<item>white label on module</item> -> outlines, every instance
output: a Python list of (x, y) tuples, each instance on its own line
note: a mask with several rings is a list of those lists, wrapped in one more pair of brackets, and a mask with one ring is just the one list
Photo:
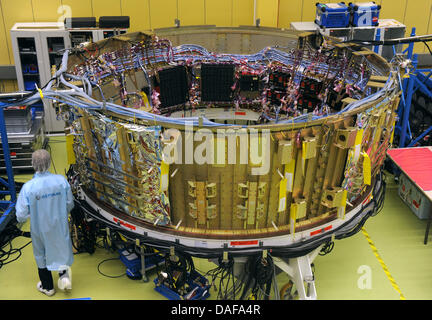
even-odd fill
[(196, 240), (195, 242), (195, 246), (198, 247), (203, 247), (207, 248), (208, 246), (208, 245), (207, 241), (202, 241)]

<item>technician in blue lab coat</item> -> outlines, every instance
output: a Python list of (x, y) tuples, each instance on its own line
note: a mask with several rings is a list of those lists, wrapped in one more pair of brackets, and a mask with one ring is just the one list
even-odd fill
[(16, 204), (16, 215), (18, 223), (24, 223), (30, 216), (30, 228), (34, 255), (38, 269), (40, 281), (37, 285), (37, 290), (51, 297), (55, 292), (51, 271), (59, 271), (58, 287), (63, 290), (71, 288), (71, 280), (70, 267), (73, 262), (73, 255), (68, 222), (68, 214), (74, 205), (70, 185), (64, 176), (50, 173), (49, 169), (51, 160), (50, 154), (43, 148), (32, 153), (32, 165), (35, 171), (34, 177), (23, 185)]

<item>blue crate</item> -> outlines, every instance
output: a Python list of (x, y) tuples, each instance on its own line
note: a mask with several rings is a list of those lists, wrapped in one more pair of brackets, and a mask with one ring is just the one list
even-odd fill
[[(211, 285), (208, 283), (207, 279), (200, 274), (196, 271), (192, 271), (191, 273), (188, 273), (187, 280), (187, 284), (189, 285), (190, 291), (182, 296), (169, 288), (163, 284), (159, 283), (158, 276), (154, 280), (155, 287), (154, 290), (158, 292), (165, 297), (170, 300), (206, 300), (210, 295), (210, 289)], [(190, 292), (194, 291), (194, 295), (190, 298), (186, 298)]]
[(316, 3), (316, 16), (315, 23), (322, 28), (345, 28), (349, 26), (350, 19), (350, 15), (349, 8), (344, 2), (337, 3)]
[(355, 27), (372, 26), (379, 26), (379, 17), (381, 6), (376, 4), (375, 2), (363, 2), (361, 3), (349, 3), (349, 6), (351, 14), (350, 21), (350, 25)]
[(35, 84), (38, 84), (34, 81), (28, 80), (26, 81), (24, 81), (24, 87), (26, 91), (32, 91), (36, 89)]
[(28, 72), (30, 74), (38, 74), (38, 69), (37, 65), (33, 64), (30, 64), (28, 67), (27, 73)]
[[(126, 273), (127, 277), (133, 280), (137, 280), (142, 279), (142, 266), (141, 257), (135, 253), (128, 250), (124, 248), (120, 248), (118, 251), (120, 255), (120, 259), (126, 267)], [(150, 255), (145, 257), (145, 263), (146, 271), (151, 269), (162, 263), (164, 261), (164, 257), (157, 255)]]

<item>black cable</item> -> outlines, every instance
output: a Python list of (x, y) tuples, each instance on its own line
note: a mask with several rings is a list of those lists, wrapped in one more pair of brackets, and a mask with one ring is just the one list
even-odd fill
[(119, 260), (119, 258), (109, 258), (104, 260), (103, 260), (98, 264), (97, 269), (100, 274), (106, 277), (111, 278), (118, 278), (122, 277), (127, 274), (126, 273), (119, 275), (114, 276), (105, 274), (104, 273), (100, 271), (100, 266), (104, 263), (108, 261), (117, 260)]
[[(15, 224), (9, 224), (0, 234), (0, 269), (5, 265), (15, 261), (20, 258), (22, 254), (22, 250), (29, 245), (31, 241), (24, 245), (18, 248), (13, 248), (12, 241), (16, 238), (20, 236), (24, 236), (25, 237), (30, 238), (30, 232), (24, 232), (17, 228)], [(10, 259), (14, 254), (19, 254), (11, 260)], [(6, 249), (7, 245), (10, 248)]]
[[(239, 256), (243, 257), (248, 256), (252, 256), (256, 254), (256, 248), (247, 249), (233, 248), (226, 249), (224, 248), (219, 249), (209, 248), (198, 248), (188, 247), (181, 244), (163, 240), (150, 238), (146, 236), (141, 236), (135, 233), (125, 230), (112, 222), (107, 220), (98, 214), (84, 201), (77, 201), (77, 206), (81, 206), (86, 213), (115, 230), (119, 232), (125, 237), (132, 240), (139, 238), (142, 243), (160, 250), (167, 250), (174, 246), (176, 250), (190, 254), (196, 257), (207, 258), (219, 258), (223, 252), (228, 250), (231, 257)], [(361, 209), (354, 217), (345, 223), (334, 229), (333, 233), (336, 239), (342, 239), (353, 235), (359, 231), (369, 217), (378, 213), (382, 209), (385, 191), (385, 183), (382, 179), (382, 175), (378, 175), (378, 177), (372, 192), (374, 197), (369, 204)], [(288, 247), (260, 247), (260, 250), (272, 250), (272, 255), (278, 257), (293, 258), (306, 255), (314, 250), (322, 244), (330, 240), (331, 234), (323, 234), (291, 245)], [(360, 221), (351, 228), (352, 221), (360, 218)]]
[[(218, 293), (216, 297), (220, 300), (235, 300), (238, 296), (241, 291), (241, 281), (236, 281), (234, 273), (234, 260), (231, 256), (226, 260), (223, 259), (223, 256), (219, 256), (218, 260), (217, 267), (208, 271), (203, 277), (211, 277), (210, 284), (215, 287)], [(218, 286), (216, 286), (216, 280), (218, 280)], [(240, 282), (240, 285), (237, 284)]]
[[(26, 100), (28, 97), (39, 92), (38, 91), (36, 88), (33, 90), (22, 93), (22, 98), (16, 99), (13, 97), (1, 97), (0, 95), (0, 100), (8, 100), (10, 103), (11, 99), (13, 103), (19, 103)], [(47, 85), (52, 81), (56, 79), (56, 77), (53, 77), (40, 88), (41, 90), (46, 88)]]
[(423, 40), (424, 45), (426, 46), (429, 51), (429, 52), (432, 56), (432, 52), (431, 49), (425, 40), (424, 42)]
[[(2, 249), (0, 249), (0, 270), (3, 266), (15, 261), (20, 258), (22, 254), (22, 250), (29, 245), (32, 241), (30, 241), (26, 244), (18, 248), (13, 248), (12, 245), (11, 241), (8, 243), (10, 247), (9, 251), (4, 251), (2, 247)], [(18, 252), (18, 256), (8, 261), (8, 260), (12, 255), (17, 254)]]
[[(70, 233), (73, 246), (79, 255), (79, 253), (87, 252), (91, 254), (95, 252), (95, 247), (98, 245), (97, 240), (100, 230), (97, 220), (87, 221), (85, 217), (84, 213), (79, 206), (74, 206), (70, 213)], [(76, 244), (75, 242), (76, 238), (78, 240)], [(105, 232), (102, 236), (106, 236)]]
[(417, 36), (402, 38), (397, 39), (377, 40), (363, 40), (355, 39), (343, 41), (344, 42), (357, 43), (363, 45), (391, 45), (404, 44), (420, 42), (427, 42), (432, 41), (432, 35), (427, 35), (425, 36)]
[[(19, 182), (14, 180), (15, 188), (15, 190), (17, 194), (19, 193), (21, 189), (24, 184), (24, 182)], [(0, 190), (3, 191), (7, 191), (9, 190), (4, 184), (0, 183)], [(6, 194), (2, 194), (1, 196), (0, 194), (0, 199), (3, 200), (6, 198)], [(8, 182), (8, 178), (6, 177), (1, 177), (7, 184)]]
[(172, 257), (168, 254), (165, 260), (165, 270), (168, 275), (168, 282), (170, 287), (175, 289), (179, 294), (179, 290), (185, 286), (187, 279), (187, 263), (185, 258), (183, 254), (176, 253), (176, 255)]
[(265, 259), (261, 254), (257, 254), (255, 257), (251, 258), (253, 262), (251, 265), (252, 269), (250, 271), (256, 280), (255, 285), (252, 290), (252, 294), (258, 299), (262, 299), (263, 295), (265, 300), (269, 299), (272, 280), (273, 280), (274, 268), (273, 260), (269, 254)]
[(334, 246), (334, 241), (330, 241), (326, 243), (325, 243), (323, 247), (321, 249), (319, 253), (320, 256), (323, 256), (330, 253), (333, 250)]
[(52, 154), (52, 149), (50, 145), (48, 143), (47, 147), (49, 150), (51, 161), (51, 162), (53, 166), (54, 171), (57, 175), (57, 172), (54, 161)]

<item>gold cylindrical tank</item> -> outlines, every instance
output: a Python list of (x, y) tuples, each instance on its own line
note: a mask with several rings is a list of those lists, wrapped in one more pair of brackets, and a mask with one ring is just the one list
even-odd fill
[[(96, 73), (100, 79), (93, 82), (93, 98), (104, 104), (99, 108), (79, 108), (61, 105), (60, 111), (74, 115), (69, 122), (74, 138), (75, 166), (83, 188), (93, 200), (130, 225), (139, 225), (170, 233), (217, 239), (253, 238), (286, 234), (311, 229), (337, 219), (342, 219), (348, 211), (365, 201), (383, 164), (385, 153), (393, 138), (399, 92), (395, 67), (371, 51), (352, 44), (310, 33), (298, 33), (279, 29), (250, 27), (234, 28), (209, 27), (189, 27), (155, 30), (153, 34), (136, 33), (119, 36), (90, 44), (69, 55), (68, 72), (75, 76), (74, 80), (85, 88), (83, 76), (93, 81)], [(128, 89), (149, 83), (147, 76), (158, 80), (158, 70), (172, 66), (177, 53), (172, 50), (183, 44), (193, 44), (202, 47), (220, 59), (228, 54), (247, 55), (251, 60), (254, 53), (277, 49), (293, 61), (293, 65), (284, 65), (275, 59), (267, 67), (276, 67), (325, 84), (337, 76), (344, 88), (332, 101), (339, 104), (340, 111), (318, 115), (311, 112), (278, 120), (256, 121), (250, 119), (260, 114), (261, 96), (252, 100), (243, 99), (236, 105), (232, 102), (193, 102), (191, 98), (180, 109), (183, 115), (175, 117), (173, 111), (160, 113), (152, 104), (152, 92), (144, 94)], [(223, 112), (232, 114), (225, 122), (216, 120)], [(360, 79), (363, 86), (356, 88), (347, 80)], [(115, 74), (116, 68), (123, 70), (121, 81)], [(201, 78), (196, 73), (193, 81), (198, 84)], [(218, 114), (209, 122), (210, 111)], [(93, 101), (83, 99), (84, 103), (94, 105)], [(116, 109), (110, 103), (124, 106)], [(273, 108), (266, 115), (274, 116)], [(347, 78), (340, 77), (344, 71)]]

